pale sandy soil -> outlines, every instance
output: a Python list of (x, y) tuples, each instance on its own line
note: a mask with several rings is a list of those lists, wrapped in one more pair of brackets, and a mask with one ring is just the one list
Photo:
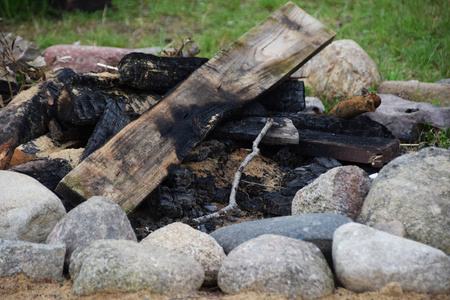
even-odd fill
[[(52, 282), (46, 281), (34, 282), (30, 280), (24, 275), (14, 275), (16, 276), (5, 278), (0, 278), (0, 299), (5, 300), (30, 299), (55, 299), (59, 300), (76, 299), (83, 300), (126, 299), (153, 300), (198, 299), (202, 300), (211, 299), (234, 300), (267, 300), (286, 299), (282, 297), (272, 295), (265, 295), (253, 292), (242, 293), (237, 295), (227, 295), (222, 293), (217, 287), (213, 288), (206, 288), (194, 293), (183, 295), (175, 295), (171, 296), (154, 294), (146, 290), (133, 293), (107, 294), (101, 293), (82, 297), (73, 295), (71, 291), (72, 287), (72, 280), (63, 280), (59, 282)], [(332, 295), (320, 299), (323, 300), (345, 299), (352, 300), (370, 300), (375, 299), (388, 300), (399, 299), (422, 300), (432, 299), (443, 300), (450, 299), (450, 295), (439, 295), (435, 297), (425, 294), (411, 293), (403, 292), (397, 283), (384, 288), (378, 292), (370, 292), (358, 294), (349, 291), (343, 288), (336, 289)]]

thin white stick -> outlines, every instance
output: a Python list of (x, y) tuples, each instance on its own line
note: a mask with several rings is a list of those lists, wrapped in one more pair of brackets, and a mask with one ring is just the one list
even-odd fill
[(252, 159), (259, 155), (260, 151), (258, 147), (260, 142), (267, 133), (271, 126), (273, 125), (274, 121), (272, 118), (268, 118), (265, 125), (259, 134), (253, 142), (252, 151), (244, 160), (239, 167), (237, 172), (235, 174), (229, 199), (229, 204), (217, 212), (194, 219), (193, 220), (196, 224), (201, 224), (211, 219), (218, 218), (223, 215), (225, 215), (237, 208), (236, 197), (237, 192), (241, 176), (246, 166), (250, 163)]

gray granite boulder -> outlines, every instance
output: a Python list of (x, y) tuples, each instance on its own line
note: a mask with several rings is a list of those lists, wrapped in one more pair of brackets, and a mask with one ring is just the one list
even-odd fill
[(220, 269), (218, 277), (218, 285), (224, 293), (234, 294), (244, 291), (256, 291), (260, 293), (285, 296), (291, 298), (314, 299), (332, 294), (334, 287), (334, 282), (332, 273), (320, 250), (313, 244), (296, 239), (275, 235), (262, 235), (240, 245), (228, 254)]
[(332, 98), (347, 98), (361, 93), (362, 88), (370, 88), (381, 82), (381, 79), (378, 68), (372, 58), (353, 40), (336, 40), (322, 50), (297, 71), (292, 75), (295, 77), (305, 77), (304, 81), (306, 86), (314, 88), (316, 92), (321, 99)]
[(193, 258), (173, 252), (163, 248), (140, 245), (136, 242), (125, 240), (98, 240), (81, 249), (77, 249), (73, 254), (70, 265), (69, 272), (73, 280), (73, 294), (78, 295), (86, 295), (99, 293), (133, 292), (144, 289), (150, 289), (153, 293), (170, 294), (188, 293), (198, 290), (202, 284), (204, 277), (203, 267)]
[(370, 187), (371, 181), (366, 172), (357, 166), (343, 166), (334, 168), (321, 175), (312, 183), (299, 190), (296, 194), (292, 202), (292, 215), (316, 213), (336, 213), (344, 215), (355, 221), (359, 214)]
[(217, 281), (217, 274), (222, 263), (226, 256), (222, 248), (213, 237), (209, 235), (180, 222), (176, 222), (161, 228), (153, 232), (139, 243), (144, 246), (151, 246), (160, 247), (192, 257), (200, 263), (204, 269), (205, 274), (204, 285), (215, 285)]
[(450, 86), (446, 84), (422, 82), (413, 80), (409, 81), (385, 81), (380, 83), (377, 87), (377, 91), (382, 94), (390, 94), (395, 95), (404, 99), (419, 102), (426, 102), (431, 103), (436, 102), (442, 106), (450, 106)]
[(357, 222), (372, 226), (376, 224), (397, 220), (401, 222), (405, 229), (405, 237), (431, 246), (442, 250), (449, 255), (450, 253), (450, 150), (430, 147), (415, 153), (408, 154), (398, 157), (382, 168), (377, 177), (373, 182), (362, 208), (361, 213)]
[(415, 142), (419, 138), (423, 123), (429, 122), (431, 126), (441, 129), (450, 127), (450, 107), (440, 107), (428, 103), (408, 101), (397, 96), (388, 94), (379, 94), (381, 100), (381, 104), (375, 112), (370, 112), (364, 114), (373, 120), (387, 127), (399, 140)]
[(0, 239), (0, 277), (6, 277), (22, 273), (35, 280), (41, 280), (45, 279), (54, 280), (62, 279), (63, 271), (65, 248), (65, 244), (53, 245), (49, 245), (20, 241), (13, 241)]
[(0, 239), (20, 240), (38, 243), (43, 243), (55, 225), (60, 219), (66, 215), (65, 209), (60, 199), (52, 192), (36, 180), (26, 175), (11, 171), (0, 170)]
[(215, 238), (227, 254), (239, 245), (246, 241), (264, 234), (271, 234), (284, 236), (310, 242), (316, 245), (322, 252), (329, 263), (331, 263), (331, 249), (334, 230), (346, 223), (354, 221), (349, 218), (339, 214), (323, 213), (325, 214), (307, 214), (291, 216), (286, 216), (245, 222), (221, 228), (209, 234)]
[(65, 261), (66, 265), (69, 266), (71, 255), (76, 248), (82, 247), (96, 240), (107, 239), (118, 239), (129, 240), (137, 242), (137, 238), (125, 213), (119, 205), (108, 199), (100, 196), (94, 196), (73, 209), (63, 218), (58, 222), (49, 235), (46, 241), (47, 244), (66, 244), (67, 250)]
[(386, 233), (358, 223), (350, 223), (342, 226), (335, 231), (333, 242), (333, 259), (335, 272), (338, 279), (346, 288), (355, 292), (377, 291), (391, 282), (398, 282), (404, 290), (420, 293), (439, 294), (445, 294), (450, 292), (450, 257), (440, 250), (411, 240)]

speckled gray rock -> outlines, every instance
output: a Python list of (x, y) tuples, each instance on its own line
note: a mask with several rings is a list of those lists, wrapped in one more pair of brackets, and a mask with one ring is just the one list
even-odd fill
[(372, 184), (357, 222), (372, 226), (376, 224), (397, 220), (403, 224), (406, 232), (406, 237), (442, 250), (450, 255), (450, 150), (439, 148), (429, 147), (415, 153), (408, 154), (398, 157), (382, 168), (377, 177)]
[(153, 232), (139, 243), (144, 246), (148, 245), (151, 246), (162, 247), (191, 257), (195, 259), (201, 264), (204, 269), (205, 274), (204, 285), (214, 285), (217, 281), (217, 274), (222, 263), (226, 256), (222, 248), (213, 237), (209, 235), (180, 222), (176, 222), (168, 225)]
[(0, 170), (0, 238), (11, 240), (20, 240), (38, 243), (43, 243), (55, 225), (66, 213), (65, 209), (61, 201), (57, 196), (36, 180), (26, 175), (11, 171)]
[(107, 239), (122, 239), (137, 242), (137, 238), (125, 213), (120, 206), (108, 199), (100, 196), (95, 196), (82, 203), (70, 211), (54, 228), (47, 238), (46, 243), (51, 244), (58, 244), (62, 243), (66, 244), (67, 250), (65, 261), (66, 265), (69, 265), (71, 256), (74, 250), (96, 240)]
[(445, 294), (450, 292), (450, 257), (440, 250), (411, 240), (386, 233), (358, 223), (344, 224), (335, 231), (333, 242), (333, 257), (335, 272), (339, 280), (347, 289), (357, 292), (375, 291), (380, 289), (390, 282), (398, 282), (405, 291), (412, 291), (420, 293)]
[(338, 213), (349, 217), (354, 220), (358, 217), (365, 198), (369, 190), (371, 182), (366, 172), (357, 166), (343, 166), (334, 168), (319, 176), (314, 182), (299, 190), (296, 194), (292, 202), (292, 215), (316, 213)]
[(222, 291), (232, 294), (252, 290), (267, 294), (281, 295), (291, 298), (314, 299), (332, 294), (334, 287), (334, 282), (332, 273), (320, 250), (314, 244), (295, 239), (277, 235), (262, 235), (240, 245), (228, 254), (220, 269), (218, 277), (218, 284)]
[(421, 133), (421, 124), (429, 121), (431, 126), (442, 129), (450, 126), (450, 107), (440, 107), (427, 103), (409, 101), (393, 95), (385, 94), (379, 94), (381, 100), (381, 104), (375, 112), (370, 112), (364, 114), (373, 120), (385, 126), (398, 138), (405, 141), (416, 141)]
[(311, 59), (294, 74), (295, 77), (305, 77), (304, 81), (306, 86), (314, 88), (316, 92), (321, 99), (342, 97), (347, 98), (361, 93), (362, 88), (369, 88), (379, 83), (381, 79), (378, 68), (372, 58), (353, 40), (338, 40), (334, 41)]
[(441, 79), (435, 82), (435, 83), (440, 84), (449, 84), (450, 86), (450, 78), (443, 78), (445, 79)]
[(334, 230), (344, 224), (352, 221), (351, 219), (339, 214), (334, 214), (326, 213), (324, 214), (309, 214), (279, 217), (241, 223), (221, 228), (211, 233), (211, 236), (215, 238), (227, 254), (236, 247), (246, 241), (264, 234), (274, 234), (299, 239), (313, 243), (320, 249), (329, 263), (331, 263), (331, 249)]
[(144, 246), (132, 241), (124, 240), (98, 240), (73, 253), (70, 265), (69, 272), (73, 280), (73, 294), (78, 295), (86, 295), (97, 293), (133, 292), (143, 289), (148, 289), (155, 293), (169, 294), (188, 293), (199, 289), (204, 279), (204, 272), (202, 266), (193, 258), (163, 248)]
[(13, 241), (0, 239), (0, 277), (6, 277), (22, 273), (33, 279), (38, 280), (46, 279), (55, 280), (62, 278), (64, 261), (65, 248), (65, 244), (55, 245), (49, 245), (20, 241)]

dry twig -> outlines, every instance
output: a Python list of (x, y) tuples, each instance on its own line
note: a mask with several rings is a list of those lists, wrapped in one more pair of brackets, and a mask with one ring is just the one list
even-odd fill
[(272, 118), (268, 118), (263, 128), (259, 134), (253, 142), (252, 151), (244, 160), (239, 167), (237, 172), (235, 174), (229, 199), (229, 204), (217, 212), (194, 219), (193, 218), (193, 222), (197, 224), (201, 224), (209, 220), (217, 218), (221, 216), (226, 215), (237, 208), (236, 197), (237, 192), (240, 180), (243, 172), (246, 166), (250, 163), (252, 159), (258, 156), (260, 152), (258, 146), (262, 139), (267, 133), (270, 128), (274, 122)]

